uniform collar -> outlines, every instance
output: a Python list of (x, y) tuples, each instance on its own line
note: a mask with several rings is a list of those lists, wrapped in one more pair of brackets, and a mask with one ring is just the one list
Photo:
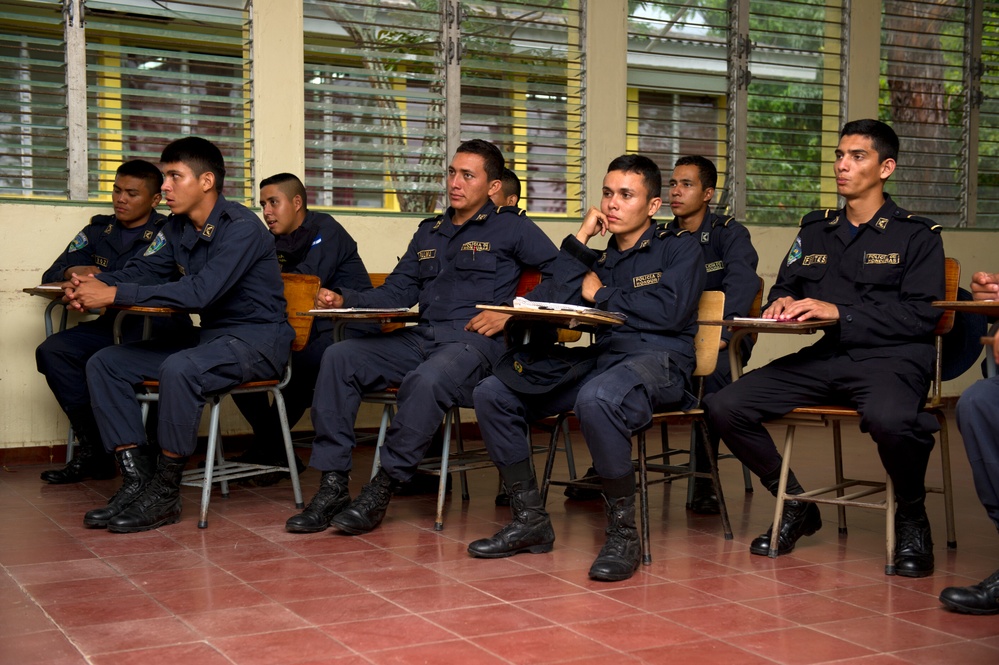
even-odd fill
[[(868, 227), (880, 234), (884, 234), (891, 223), (892, 218), (897, 210), (897, 206), (888, 193), (884, 193), (885, 200), (883, 204), (870, 220), (860, 226), (858, 232), (862, 231), (864, 227)], [(845, 207), (837, 212), (837, 216), (826, 224), (826, 229), (831, 230), (848, 223)]]
[(450, 235), (457, 232), (461, 229), (472, 225), (485, 223), (495, 213), (496, 208), (491, 200), (487, 200), (485, 204), (463, 224), (457, 228), (451, 221), (455, 214), (453, 207), (449, 207), (446, 209), (442, 219), (435, 223), (432, 229), (433, 232), (443, 232)]
[(223, 215), (228, 204), (224, 197), (220, 194), (216, 203), (198, 236), (198, 238), (207, 242), (211, 242), (223, 220)]

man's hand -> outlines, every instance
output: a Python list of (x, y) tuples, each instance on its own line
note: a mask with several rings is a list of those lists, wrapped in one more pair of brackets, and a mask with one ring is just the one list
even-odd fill
[(320, 288), (315, 299), (315, 305), (317, 309), (337, 309), (343, 307), (344, 301), (342, 296), (331, 290), (324, 288)]
[(972, 276), (971, 289), (973, 300), (999, 300), (999, 273), (992, 274), (985, 272), (977, 272)]
[(73, 274), (71, 279), (65, 287), (65, 296), (68, 300), (67, 307), (81, 312), (94, 309), (100, 309), (113, 304), (117, 290), (116, 286), (109, 286), (98, 280), (92, 275), (85, 275), (81, 276)]
[(587, 244), (588, 240), (599, 233), (602, 236), (606, 234), (608, 230), (608, 223), (606, 218), (602, 212), (596, 207), (591, 207), (587, 213), (579, 230), (576, 237), (582, 244)]
[(594, 272), (590, 271), (584, 275), (581, 290), (582, 297), (586, 302), (595, 303), (595, 297), (598, 290), (604, 286), (598, 276)]
[(836, 320), (840, 319), (838, 307), (831, 303), (810, 298), (801, 300), (796, 300), (788, 295), (775, 301), (762, 313), (762, 318), (773, 319), (780, 321), (805, 321), (813, 319), (825, 319)]
[(500, 333), (504, 330), (506, 324), (511, 315), (499, 312), (489, 311), (482, 311), (467, 323), (464, 330), (477, 333), (490, 337)]
[(101, 269), (96, 266), (72, 266), (65, 269), (63, 274), (66, 281), (70, 280), (74, 274), (79, 275), (93, 275), (101, 273)]

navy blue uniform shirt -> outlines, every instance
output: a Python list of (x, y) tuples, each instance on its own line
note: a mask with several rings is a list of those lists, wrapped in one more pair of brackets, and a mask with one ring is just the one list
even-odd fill
[(419, 303), (420, 323), (433, 325), (437, 341), (465, 341), (474, 345), (498, 343), (498, 339), (464, 331), (465, 325), (482, 311), (475, 308), (479, 304), (512, 304), (522, 269), (535, 267), (547, 276), (557, 253), (556, 247), (543, 231), (519, 209), (511, 207), (497, 208), (489, 201), (460, 227), (452, 223), (453, 210), (449, 208), (444, 214), (421, 222), (404, 255), (381, 287), (362, 292), (341, 289), (345, 307), (409, 307)]
[[(114, 215), (96, 215), (90, 219), (90, 223), (79, 232), (63, 252), (43, 274), (41, 283), (64, 281), (65, 269), (76, 266), (97, 266), (105, 273), (123, 268), (128, 260), (146, 248), (167, 218), (154, 210), (145, 224), (137, 229), (126, 229), (119, 223)], [(127, 242), (123, 236), (123, 232), (131, 238)]]
[(247, 342), (264, 355), (278, 372), (286, 364), (294, 332), (287, 322), (283, 285), (272, 235), (256, 215), (240, 204), (227, 201), (220, 195), (201, 232), (197, 231), (186, 215), (171, 215), (143, 254), (129, 261), (122, 270), (96, 276), (103, 282), (117, 287), (114, 304), (173, 308), (200, 314), (202, 343), (227, 334)]
[(803, 217), (798, 234), (779, 270), (777, 280), (769, 294), (768, 303), (788, 295), (796, 299), (812, 298), (838, 305), (840, 321), (837, 326), (830, 328), (813, 348), (820, 353), (844, 352), (855, 360), (882, 357), (908, 358), (929, 372), (934, 358), (933, 331), (943, 312), (930, 304), (944, 296), (945, 258), (939, 226), (927, 219), (911, 215), (899, 207), (885, 193), (885, 202), (878, 212), (853, 235), (844, 210), (819, 210)]
[[(679, 369), (689, 377), (694, 361), (693, 341), (697, 326), (696, 321), (698, 305), (706, 277), (702, 252), (694, 236), (687, 232), (652, 224), (630, 250), (617, 250), (616, 239), (612, 237), (606, 250), (602, 252), (589, 248), (571, 235), (564, 240), (550, 280), (545, 280), (528, 295), (529, 299), (590, 306), (606, 311), (620, 312), (628, 316), (625, 324), (599, 327), (596, 342), (599, 352), (630, 353), (646, 350), (667, 350)], [(596, 292), (595, 303), (584, 302), (581, 293), (583, 277), (592, 270), (604, 285)]]
[[(290, 234), (275, 237), (275, 247), (282, 272), (319, 276), (323, 288), (332, 289), (336, 287), (355, 290), (371, 289), (369, 274), (358, 252), (357, 244), (347, 231), (330, 214), (308, 211), (302, 225)], [(331, 333), (334, 323), (332, 319), (317, 317), (314, 323), (313, 334)]]
[[(758, 255), (752, 243), (749, 231), (732, 217), (716, 215), (708, 208), (699, 228), (691, 233), (699, 242), (704, 256), (706, 279), (704, 290), (721, 291), (725, 293), (724, 319), (748, 316), (759, 287), (759, 279), (757, 273)], [(676, 231), (682, 228), (675, 218), (667, 227)], [(722, 340), (729, 341), (732, 333), (726, 327), (722, 334)]]

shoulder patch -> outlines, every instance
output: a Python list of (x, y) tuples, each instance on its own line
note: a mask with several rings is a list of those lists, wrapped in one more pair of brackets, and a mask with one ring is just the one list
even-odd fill
[(715, 216), (712, 220), (711, 227), (713, 228), (719, 225), (723, 227), (727, 227), (731, 222), (735, 221), (734, 217), (728, 216), (723, 218), (719, 216)]
[(805, 225), (821, 221), (832, 220), (836, 218), (838, 211), (831, 209), (813, 211), (802, 217), (799, 226), (805, 226)]
[(87, 246), (89, 242), (89, 240), (85, 233), (81, 230), (75, 237), (66, 250), (70, 253), (80, 250)]
[(153, 240), (144, 252), (143, 256), (149, 256), (155, 254), (167, 244), (167, 240), (163, 232), (161, 230)]

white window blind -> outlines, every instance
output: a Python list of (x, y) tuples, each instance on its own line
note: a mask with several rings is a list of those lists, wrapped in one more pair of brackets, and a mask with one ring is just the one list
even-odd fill
[(256, 198), (252, 177), (249, 47), (249, 15), (244, 0), (88, 0), (86, 18), (87, 64), (87, 114), (90, 198), (108, 195), (116, 168), (124, 160), (141, 157), (157, 164), (161, 151), (170, 141), (185, 136), (199, 136), (214, 142), (224, 154), (226, 169), (224, 194), (231, 199), (252, 203)]
[(61, 1), (5, 0), (0, 6), (0, 196), (66, 198), (68, 178), (66, 128), (65, 44), (63, 34)]

